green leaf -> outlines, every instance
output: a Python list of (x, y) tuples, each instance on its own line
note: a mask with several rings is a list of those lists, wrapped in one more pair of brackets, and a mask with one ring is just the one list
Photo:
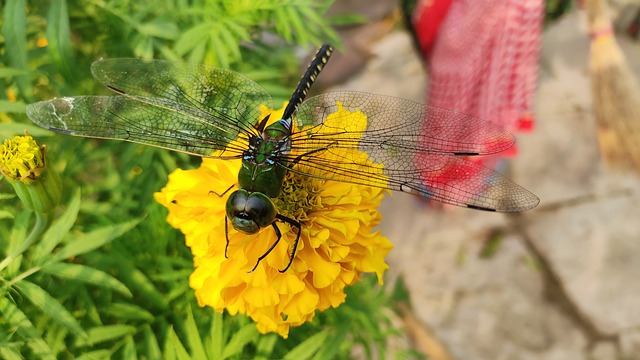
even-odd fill
[(335, 334), (329, 337), (323, 344), (322, 348), (313, 355), (313, 360), (334, 359), (340, 350), (340, 345), (344, 343), (348, 334), (350, 330), (348, 326), (338, 326)]
[(167, 356), (171, 353), (171, 358), (176, 358), (179, 360), (191, 360), (191, 358), (183, 345), (180, 341), (172, 326), (168, 330), (167, 339), (165, 343), (165, 348), (164, 355)]
[(7, 100), (0, 100), (0, 112), (9, 113), (25, 113), (25, 109), (26, 105), (23, 101), (14, 102)]
[[(32, 213), (31, 211), (22, 211), (16, 216), (9, 240), (9, 245), (5, 251), (6, 256), (3, 260), (0, 266), (0, 271), (7, 267), (8, 267), (5, 277), (10, 274), (14, 274), (18, 272), (22, 261), (22, 254), (26, 248), (26, 245), (23, 245), (27, 239), (27, 231)], [(14, 252), (19, 253), (19, 255), (15, 256)]]
[(203, 23), (195, 26), (183, 32), (176, 42), (173, 48), (174, 51), (181, 56), (183, 56), (194, 49), (197, 46), (205, 41), (209, 30), (213, 25), (210, 23)]
[(293, 33), (297, 38), (297, 43), (307, 44), (309, 41), (308, 33), (309, 35), (309, 30), (305, 28), (305, 26), (302, 21), (302, 18), (296, 7), (285, 7), (284, 9), (288, 16), (290, 22), (293, 28)]
[(274, 334), (268, 334), (266, 335), (260, 336), (257, 342), (256, 347), (256, 360), (266, 360), (272, 357), (273, 350), (278, 339), (278, 335)]
[(153, 322), (155, 316), (150, 312), (143, 308), (139, 306), (134, 304), (124, 303), (115, 303), (110, 305), (106, 310), (107, 314), (109, 314), (116, 318), (124, 320), (140, 320), (148, 322)]
[(169, 40), (173, 40), (177, 39), (180, 33), (180, 29), (173, 23), (153, 20), (153, 21), (142, 24), (139, 28), (140, 32), (148, 36), (160, 38)]
[(223, 313), (214, 312), (213, 317), (211, 324), (210, 332), (211, 346), (210, 345), (211, 353), (211, 358), (217, 359), (221, 359), (223, 350), (224, 343), (223, 318)]
[(299, 360), (310, 359), (324, 344), (328, 336), (328, 331), (322, 331), (308, 338), (304, 341), (292, 349), (284, 358), (284, 360)]
[(114, 290), (127, 297), (132, 297), (132, 295), (128, 288), (121, 282), (112, 276), (100, 270), (87, 266), (79, 264), (63, 263), (51, 263), (43, 267), (41, 271), (48, 274), (61, 278), (85, 283), (100, 287)]
[(185, 332), (186, 332), (187, 343), (191, 351), (192, 357), (196, 359), (204, 359), (208, 358), (206, 355), (205, 349), (203, 344), (194, 318), (193, 313), (191, 306), (188, 306), (186, 312)]
[(79, 347), (90, 346), (94, 346), (101, 343), (123, 338), (124, 337), (130, 335), (135, 334), (136, 330), (135, 326), (125, 325), (109, 325), (105, 326), (101, 326), (92, 328), (87, 330), (88, 337), (83, 339), (79, 338), (76, 340), (74, 346)]
[(233, 335), (225, 347), (222, 356), (223, 359), (230, 357), (237, 354), (241, 354), (242, 351), (245, 345), (251, 341), (255, 341), (258, 337), (258, 332), (255, 324), (251, 323), (244, 326), (238, 331)]
[(115, 225), (104, 227), (76, 237), (73, 241), (64, 246), (60, 251), (52, 257), (51, 262), (59, 261), (86, 253), (98, 248), (110, 242), (119, 237), (137, 225), (142, 219), (135, 219), (130, 221)]
[(0, 200), (5, 200), (12, 199), (16, 197), (16, 194), (14, 193), (0, 193)]
[(125, 340), (125, 343), (121, 353), (122, 357), (121, 356), (122, 359), (133, 360), (137, 359), (136, 348), (135, 343), (132, 336), (127, 336)]
[(13, 348), (9, 346), (5, 343), (5, 344), (0, 345), (0, 358), (7, 360), (22, 360), (23, 358), (18, 350)]
[(28, 74), (27, 70), (7, 67), (2, 67), (4, 68), (0, 68), (0, 78), (9, 78), (20, 75), (24, 75)]
[(8, 298), (4, 297), (0, 297), (0, 313), (9, 326), (17, 331), (21, 338), (23, 340), (28, 343), (34, 354), (38, 354), (40, 358), (50, 360), (55, 360), (56, 358), (52, 350), (46, 342), (42, 339), (38, 330), (33, 325), (22, 311), (12, 302)]
[[(15, 69), (28, 70), (27, 51), (26, 45), (27, 41), (26, 28), (26, 0), (7, 0), (4, 9), (2, 32), (4, 36), (5, 49), (12, 49), (4, 54), (8, 59), (8, 64)], [(31, 93), (29, 81), (27, 75), (21, 75), (16, 77), (16, 82), (21, 92), (25, 98), (29, 98)]]
[(0, 137), (4, 138), (8, 138), (12, 137), (16, 135), (24, 135), (25, 131), (28, 131), (30, 135), (34, 137), (38, 137), (51, 136), (56, 134), (56, 133), (31, 124), (17, 123), (4, 123), (0, 128)]
[(79, 360), (87, 360), (106, 359), (110, 359), (112, 356), (112, 351), (104, 349), (100, 350), (96, 350), (84, 353), (80, 356), (74, 359)]
[(147, 324), (144, 328), (144, 341), (143, 345), (144, 353), (147, 359), (158, 359), (162, 358), (162, 354), (156, 337), (151, 327)]
[(13, 213), (9, 211), (5, 210), (0, 210), (0, 219), (13, 219), (14, 217)]
[(68, 79), (74, 78), (75, 72), (72, 70), (74, 65), (73, 60), (69, 19), (68, 9), (66, 0), (53, 0), (50, 5), (47, 20), (46, 34), (48, 42), (48, 49), (52, 59), (58, 70)]
[(81, 338), (86, 338), (87, 335), (75, 318), (60, 302), (40, 287), (26, 280), (23, 280), (18, 283), (15, 286), (23, 296), (26, 299), (58, 323)]
[(81, 193), (78, 188), (74, 193), (71, 200), (63, 214), (55, 221), (43, 235), (41, 241), (35, 246), (33, 254), (33, 260), (34, 264), (41, 264), (46, 261), (46, 257), (51, 255), (56, 246), (60, 244), (71, 228), (76, 221), (81, 201)]

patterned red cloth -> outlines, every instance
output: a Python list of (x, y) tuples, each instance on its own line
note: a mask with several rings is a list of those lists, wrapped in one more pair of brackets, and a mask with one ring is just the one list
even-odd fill
[[(419, 0), (413, 13), (412, 22), (426, 63), (429, 76), (427, 103), (432, 106), (459, 111), (496, 124), (512, 132), (531, 132), (534, 124), (532, 106), (537, 79), (537, 65), (540, 48), (544, 9), (544, 0)], [(481, 177), (479, 168), (468, 167), (452, 169), (445, 168), (426, 177), (428, 185), (450, 182), (453, 173), (464, 173), (468, 178)], [(501, 158), (515, 155), (517, 151), (515, 146), (501, 153), (486, 157), (471, 157), (470, 160), (488, 167), (495, 167)], [(461, 167), (459, 163), (450, 166)]]
[[(510, 131), (530, 130), (533, 122), (531, 109), (537, 78), (537, 65), (540, 46), (544, 2), (540, 0), (422, 0), (413, 14), (422, 14), (413, 20), (421, 44), (431, 42), (421, 36), (433, 36), (433, 47), (424, 49), (423, 53), (428, 64), (429, 78), (428, 104), (476, 116), (504, 127)], [(422, 33), (418, 30), (422, 27), (430, 28), (423, 23), (429, 20), (430, 9), (438, 9), (440, 3), (445, 5), (451, 3), (438, 31)], [(418, 9), (421, 5), (429, 8)]]

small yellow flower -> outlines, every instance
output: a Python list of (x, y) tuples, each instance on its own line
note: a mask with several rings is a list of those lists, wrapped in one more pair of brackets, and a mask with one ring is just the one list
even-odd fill
[(9, 101), (15, 103), (17, 100), (17, 96), (15, 90), (12, 88), (10, 87), (5, 90), (5, 93)]
[(48, 40), (43, 36), (39, 36), (36, 42), (36, 46), (40, 48), (45, 47), (48, 45)]
[[(252, 317), (261, 333), (276, 332), (287, 338), (290, 326), (298, 326), (313, 319), (316, 311), (338, 306), (345, 301), (344, 288), (359, 280), (362, 272), (375, 272), (381, 284), (384, 271), (389, 267), (383, 260), (392, 247), (389, 240), (373, 229), (381, 220), (381, 214), (376, 210), (385, 192), (381, 189), (307, 177), (290, 172), (286, 175), (282, 191), (274, 202), (280, 214), (298, 221), (302, 226), (299, 244), (291, 267), (284, 273), (278, 272), (287, 266), (297, 230), (288, 224), (276, 222), (283, 236), (277, 247), (250, 273), (258, 258), (278, 239), (271, 225), (254, 235), (245, 235), (229, 227), (229, 245), (225, 259), (225, 203), (232, 186), (237, 190), (237, 178), (242, 160), (224, 160), (204, 158), (199, 169), (191, 170), (177, 170), (170, 174), (167, 186), (155, 195), (156, 200), (170, 210), (167, 221), (185, 234), (185, 241), (193, 253), (195, 269), (190, 278), (190, 283), (201, 306), (210, 306), (220, 313), (225, 309), (231, 314), (242, 313)], [(366, 116), (360, 112), (349, 113), (338, 104), (337, 116), (329, 116), (324, 123), (348, 121), (356, 129), (366, 129)], [(367, 156), (356, 149), (344, 150), (342, 154), (332, 155), (350, 158)], [(271, 113), (270, 120), (280, 119), (284, 108)]]
[(0, 170), (2, 174), (13, 180), (35, 180), (44, 168), (44, 148), (40, 148), (31, 136), (26, 135), (24, 136), (16, 136), (11, 140), (6, 140), (0, 148)]
[(54, 209), (61, 199), (61, 182), (56, 172), (46, 167), (45, 154), (45, 146), (40, 147), (33, 138), (25, 132), (25, 136), (16, 136), (10, 140), (6, 140), (0, 147), (0, 173), (7, 178), (26, 207), (40, 213), (45, 213)]

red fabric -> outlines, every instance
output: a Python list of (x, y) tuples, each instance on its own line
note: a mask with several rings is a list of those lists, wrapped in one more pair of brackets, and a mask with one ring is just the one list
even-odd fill
[[(416, 32), (427, 66), (429, 77), (427, 104), (432, 106), (459, 111), (496, 124), (512, 132), (531, 132), (534, 125), (532, 106), (537, 79), (537, 65), (540, 48), (544, 5), (543, 0), (422, 0), (416, 8), (413, 19)], [(425, 174), (426, 185), (431, 187), (451, 181), (452, 174), (464, 174), (469, 179), (480, 176), (482, 171), (476, 167), (470, 167), (453, 162), (435, 173)], [(515, 146), (501, 153), (491, 156), (468, 158), (473, 162), (489, 167), (495, 167), (501, 158), (515, 156), (518, 150)], [(480, 190), (476, 187), (472, 192)]]
[(433, 47), (440, 26), (446, 15), (453, 0), (419, 0), (414, 10), (412, 21), (423, 55), (425, 58), (429, 56)]
[(531, 110), (537, 78), (537, 65), (540, 46), (543, 9), (543, 2), (539, 0), (456, 0), (451, 4), (448, 15), (444, 20), (437, 35), (431, 55), (427, 59), (429, 78), (428, 104), (443, 108), (456, 110), (497, 124), (511, 131), (517, 130), (520, 119), (525, 116), (531, 119)]

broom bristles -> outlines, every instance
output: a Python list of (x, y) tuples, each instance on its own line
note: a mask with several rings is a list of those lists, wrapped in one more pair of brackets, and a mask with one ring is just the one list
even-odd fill
[(604, 0), (586, 0), (585, 5), (589, 19), (590, 31), (592, 35), (590, 61), (590, 69), (595, 117), (598, 125), (598, 139), (602, 156), (608, 165), (617, 169), (632, 169), (640, 174), (640, 87), (612, 33), (610, 20)]

